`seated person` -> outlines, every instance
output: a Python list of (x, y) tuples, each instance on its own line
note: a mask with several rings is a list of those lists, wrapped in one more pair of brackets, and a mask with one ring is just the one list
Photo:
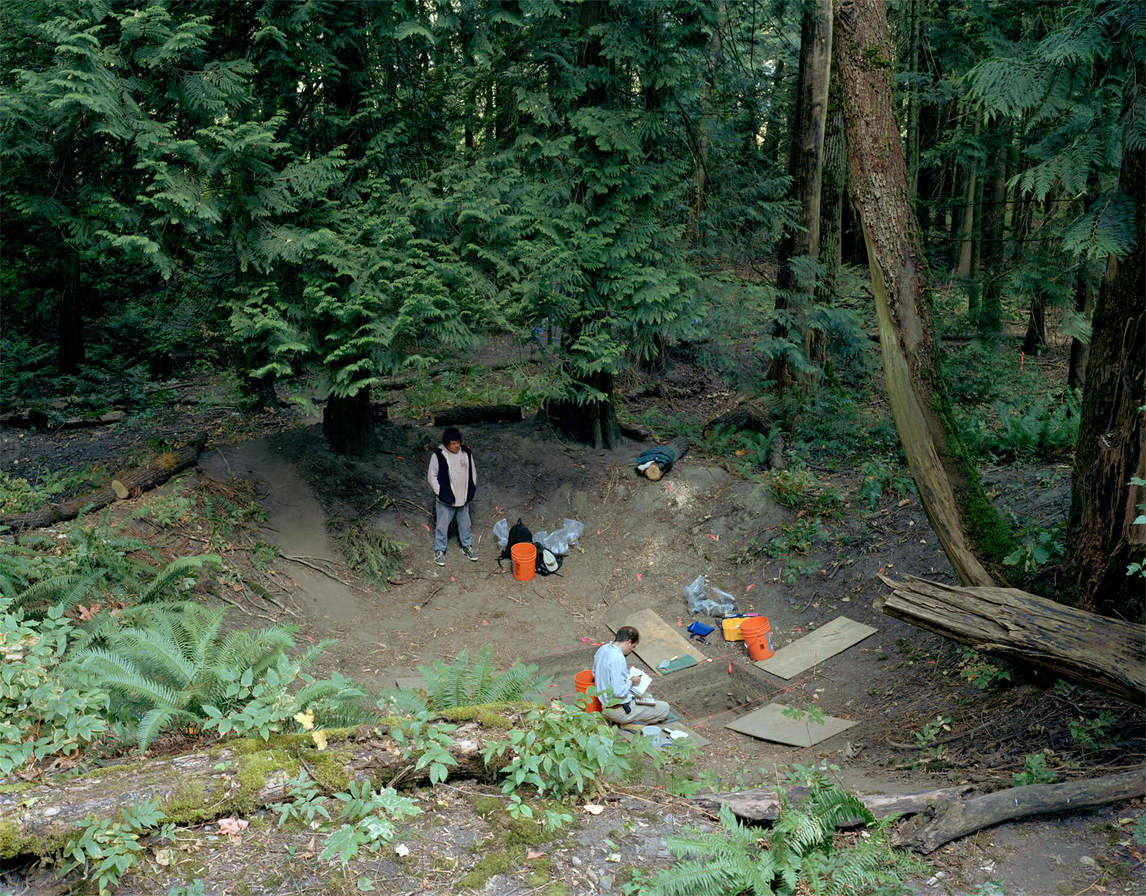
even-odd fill
[(637, 698), (632, 692), (632, 687), (639, 679), (639, 674), (631, 677), (627, 658), (639, 641), (639, 632), (632, 626), (622, 626), (616, 632), (613, 642), (604, 644), (596, 651), (593, 662), (594, 683), (606, 719), (615, 724), (622, 725), (635, 724), (640, 725), (661, 723), (667, 719), (670, 707), (666, 702), (647, 698)]

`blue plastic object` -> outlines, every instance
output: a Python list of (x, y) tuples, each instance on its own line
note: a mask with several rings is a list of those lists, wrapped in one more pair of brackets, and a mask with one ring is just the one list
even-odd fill
[(715, 631), (715, 627), (696, 621), (690, 623), (687, 629), (691, 636), (699, 638), (703, 638)]

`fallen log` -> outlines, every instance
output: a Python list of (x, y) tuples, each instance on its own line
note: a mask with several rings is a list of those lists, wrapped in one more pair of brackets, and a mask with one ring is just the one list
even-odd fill
[(1037, 815), (1063, 813), (1137, 798), (1146, 795), (1146, 769), (1138, 768), (1123, 773), (1090, 780), (1079, 780), (1055, 784), (1038, 784), (1006, 789), (964, 800), (948, 802), (920, 814), (903, 825), (892, 838), (893, 845), (909, 848), (924, 855), (951, 841), (1002, 822)]
[(519, 405), (487, 405), (483, 406), (461, 406), (445, 409), (435, 413), (433, 420), (435, 426), (456, 426), (487, 422), (518, 422), (523, 419), (522, 410)]
[(632, 440), (640, 442), (648, 441), (652, 436), (651, 432), (646, 428), (638, 424), (618, 421), (618, 426), (622, 435)]
[(994, 587), (948, 585), (911, 577), (899, 583), (881, 575), (880, 579), (893, 591), (874, 600), (874, 607), (891, 616), (973, 647), (976, 651), (1009, 662), (1044, 669), (1061, 678), (1084, 687), (1097, 689), (1137, 705), (1146, 704), (1146, 627), (1090, 613), (1015, 589)]
[(761, 406), (753, 403), (745, 402), (737, 405), (723, 414), (708, 421), (704, 426), (703, 431), (705, 435), (709, 435), (713, 430), (719, 427), (729, 428), (742, 431), (750, 431), (767, 436), (775, 426), (775, 422), (769, 412)]
[[(776, 789), (767, 787), (748, 790), (701, 796), (692, 799), (693, 804), (714, 814), (719, 812), (721, 805), (727, 805), (734, 815), (742, 820), (755, 822), (774, 821), (778, 816), (780, 801)], [(879, 794), (856, 794), (877, 819), (894, 815), (909, 816), (923, 812), (930, 807), (961, 799), (974, 789), (970, 785), (897, 795)], [(808, 794), (808, 788), (796, 787), (785, 787), (784, 792), (789, 802), (798, 803)], [(860, 823), (860, 819), (845, 819), (837, 826), (850, 827)]]
[(69, 501), (49, 505), (38, 510), (17, 514), (0, 515), (0, 527), (19, 529), (39, 528), (75, 518), (82, 512), (98, 510), (118, 500), (147, 491), (164, 483), (177, 473), (195, 464), (206, 443), (207, 436), (204, 432), (194, 440), (176, 451), (166, 452), (157, 456), (146, 464), (116, 475), (100, 488)]
[[(642, 456), (652, 457), (652, 462), (638, 471), (650, 481), (658, 481), (670, 470), (674, 463), (682, 458), (690, 448), (691, 442), (686, 437), (679, 437), (670, 441), (667, 445), (643, 452)], [(644, 463), (639, 456), (638, 463)]]
[(111, 411), (101, 414), (70, 417), (53, 423), (44, 411), (37, 409), (27, 409), (0, 415), (0, 425), (16, 428), (30, 428), (59, 430), (96, 427), (122, 422), (126, 416), (123, 411)]
[[(369, 781), (376, 786), (403, 786), (429, 780), (429, 767), (415, 769), (417, 754), (403, 749), (387, 735), (385, 726), (328, 732), (328, 747), (320, 752), (309, 735), (281, 735), (268, 742), (241, 740), (178, 756), (142, 759), (129, 765), (93, 769), (84, 775), (48, 784), (8, 787), (0, 796), (0, 859), (28, 853), (42, 855), (59, 848), (88, 816), (112, 821), (122, 809), (143, 801), (156, 800), (170, 822), (191, 825), (231, 814), (242, 814), (290, 798), (290, 781), (304, 771), (329, 794), (356, 782)], [(491, 779), (510, 757), (483, 760), (483, 752), (490, 741), (504, 739), (506, 731), (468, 723), (455, 730), (449, 752), (457, 764), (448, 768), (451, 777)]]

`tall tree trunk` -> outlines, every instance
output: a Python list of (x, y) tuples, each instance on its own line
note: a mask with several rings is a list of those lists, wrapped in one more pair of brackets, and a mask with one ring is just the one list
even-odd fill
[[(805, 7), (802, 20), (800, 60), (788, 170), (792, 180), (793, 197), (800, 203), (801, 217), (797, 227), (787, 234), (779, 249), (781, 263), (776, 304), (777, 311), (793, 308), (802, 340), (806, 334), (805, 315), (815, 285), (799, 275), (800, 263), (816, 262), (818, 256), (824, 131), (827, 112), (831, 66), (832, 22), (832, 0), (817, 0)], [(794, 373), (786, 355), (773, 359), (768, 375), (781, 391), (794, 382)], [(775, 335), (781, 338), (792, 335), (784, 325), (777, 324)]]
[(80, 277), (80, 258), (77, 248), (65, 239), (60, 241), (59, 259), (61, 287), (58, 308), (58, 365), (62, 373), (75, 373), (85, 359), (85, 345), (82, 295)]
[[(1089, 263), (1083, 260), (1076, 273), (1074, 297), (1074, 309), (1077, 314), (1085, 317), (1089, 315), (1093, 305), (1094, 288)], [(1080, 389), (1084, 388), (1085, 374), (1089, 352), (1089, 343), (1074, 336), (1071, 341), (1067, 383), (1070, 388)]]
[(709, 41), (706, 76), (703, 80), (700, 98), (700, 123), (696, 140), (695, 179), (695, 190), (694, 199), (690, 209), (685, 238), (689, 245), (699, 247), (704, 243), (701, 231), (701, 222), (705, 210), (708, 185), (709, 133), (712, 121), (712, 88), (721, 60), (723, 32), (727, 26), (727, 0), (719, 0), (717, 12), (717, 22)]
[(908, 38), (909, 42), (908, 57), (909, 69), (912, 79), (908, 93), (907, 116), (907, 153), (906, 162), (909, 190), (909, 196), (914, 208), (919, 194), (919, 176), (921, 137), (920, 133), (921, 121), (921, 105), (919, 83), (922, 36), (922, 12), (923, 0), (908, 0)]
[[(953, 273), (955, 277), (965, 280), (972, 279), (972, 249), (974, 241), (976, 200), (978, 191), (977, 177), (978, 162), (974, 161), (969, 164), (966, 182), (965, 203), (963, 208), (962, 221), (958, 234), (959, 242), (959, 252)], [(975, 111), (974, 137), (978, 140), (981, 130), (981, 118)]]
[[(1143, 619), (1143, 578), (1127, 574), (1128, 563), (1143, 561), (1146, 525), (1134, 525), (1139, 505), (1146, 501), (1145, 489), (1131, 481), (1146, 479), (1146, 449), (1142, 407), (1146, 386), (1146, 312), (1143, 301), (1146, 288), (1146, 158), (1141, 151), (1126, 148), (1123, 154), (1119, 178), (1120, 189), (1134, 202), (1136, 241), (1127, 259), (1111, 256), (1099, 292), (1092, 322), (1092, 334), (1072, 480), (1071, 505), (1068, 528), (1068, 579), (1063, 590), (1065, 598), (1090, 611), (1137, 620)], [(1146, 76), (1146, 66), (1139, 66), (1138, 83)]]
[[(846, 145), (840, 89), (837, 78), (831, 78), (828, 111), (825, 127), (821, 199), (819, 260), (822, 268), (822, 276), (816, 286), (817, 301), (821, 304), (831, 304), (837, 294), (837, 280), (842, 261), (842, 221), (847, 175)], [(829, 381), (834, 381), (835, 376), (827, 352), (826, 337), (822, 330), (809, 328), (806, 339), (805, 352), (808, 358), (821, 367)]]
[(1010, 128), (1003, 128), (995, 145), (991, 168), (990, 193), (984, 204), (982, 230), (983, 255), (980, 266), (980, 286), (981, 303), (976, 324), (981, 331), (988, 334), (998, 334), (1001, 329), (1003, 272), (1005, 268), (1005, 241), (1006, 227), (1008, 154), (1010, 143)]
[(346, 455), (361, 456), (368, 451), (373, 431), (373, 416), (370, 404), (370, 391), (368, 387), (362, 387), (355, 396), (330, 396), (324, 409), (323, 418), (323, 431), (333, 450)]
[(1002, 562), (1014, 539), (985, 495), (954, 426), (941, 374), (916, 220), (909, 200), (900, 131), (892, 106), (893, 55), (888, 40), (885, 0), (855, 0), (842, 3), (836, 12), (836, 64), (843, 92), (848, 157), (849, 191), (863, 224), (879, 325), (884, 372), (896, 426), (926, 514), (954, 570), (963, 584), (990, 585), (1003, 569)]

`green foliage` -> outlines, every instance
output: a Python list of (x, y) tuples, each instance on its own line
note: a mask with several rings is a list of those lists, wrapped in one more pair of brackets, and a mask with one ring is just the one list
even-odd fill
[(323, 802), (320, 788), (305, 771), (300, 771), (297, 777), (287, 782), (286, 792), (289, 798), (278, 803), (275, 807), (278, 817), (278, 827), (282, 827), (290, 821), (294, 820), (309, 827), (318, 819), (330, 821), (330, 814)]
[(1027, 574), (1032, 574), (1048, 562), (1061, 558), (1063, 551), (1063, 544), (1061, 538), (1062, 526), (1049, 530), (1037, 525), (1024, 527), (1018, 534), (1020, 543), (1004, 560), (1005, 565), (1017, 567)]
[(532, 785), (542, 794), (549, 793), (558, 798), (574, 794), (580, 795), (628, 772), (631, 768), (630, 759), (636, 755), (652, 755), (651, 742), (645, 738), (636, 738), (627, 743), (616, 740), (610, 727), (599, 713), (585, 713), (580, 707), (554, 703), (550, 706), (531, 707), (524, 715), (521, 728), (513, 729), (506, 740), (490, 743), (485, 750), (485, 761), (511, 752), (513, 758), (503, 770), (503, 792), (509, 794), (525, 785)]
[(827, 533), (818, 517), (801, 517), (790, 523), (786, 523), (781, 526), (781, 534), (772, 539), (767, 547), (766, 552), (772, 557), (784, 557), (790, 554), (806, 555), (816, 542), (826, 537)]
[(402, 550), (407, 546), (393, 540), (377, 525), (367, 525), (354, 528), (339, 535), (338, 542), (340, 549), (350, 568), (376, 587), (385, 589), (389, 579), (402, 568)]
[(775, 500), (779, 503), (788, 507), (808, 509), (816, 513), (830, 513), (838, 510), (841, 500), (839, 492), (829, 486), (825, 486), (812, 472), (806, 469), (777, 469), (768, 471), (765, 475), (765, 480)]
[[(738, 821), (727, 806), (721, 806), (719, 830), (669, 838), (669, 845), (679, 862), (626, 890), (654, 896), (699, 896), (749, 892), (766, 896), (804, 892), (816, 894), (855, 893), (905, 893), (901, 877), (910, 867), (891, 850), (887, 842), (887, 822), (877, 823), (859, 799), (819, 775), (811, 781), (808, 796), (795, 806), (777, 784), (781, 810), (769, 833)], [(847, 819), (866, 821), (869, 828), (849, 844), (836, 843), (835, 825)]]
[(537, 676), (538, 667), (532, 664), (516, 663), (504, 672), (498, 673), (493, 669), (493, 651), (491, 645), (483, 645), (471, 663), (467, 649), (463, 649), (449, 666), (438, 659), (431, 665), (417, 667), (426, 683), (427, 707), (437, 710), (521, 700), (529, 693), (542, 691), (553, 680), (551, 676)]
[(66, 675), (60, 664), (67, 650), (72, 627), (59, 609), (53, 609), (41, 620), (25, 619), (23, 612), (13, 608), (11, 599), (0, 597), (0, 779), (34, 765), (47, 758), (88, 748), (99, 740), (107, 729), (106, 712), (108, 697), (106, 692), (92, 683)]
[(1111, 713), (1105, 710), (1100, 710), (1096, 716), (1092, 718), (1081, 717), (1068, 723), (1068, 728), (1073, 739), (1081, 747), (1085, 749), (1104, 749), (1111, 746), (1116, 742), (1112, 727), (1116, 719)]
[(64, 611), (85, 601), (98, 607), (112, 602), (130, 605), (152, 601), (188, 589), (196, 583), (201, 569), (220, 565), (219, 557), (211, 555), (189, 556), (175, 559), (158, 570), (139, 557), (148, 553), (143, 542), (136, 537), (117, 534), (105, 523), (86, 525), (71, 525), (64, 534), (54, 539), (32, 537), (23, 539), (21, 544), (0, 546), (0, 594), (11, 598), (14, 605), (39, 615), (52, 606)]
[(861, 468), (861, 481), (858, 492), (860, 499), (864, 501), (869, 510), (875, 510), (885, 494), (895, 497), (916, 493), (915, 486), (910, 474), (897, 465), (893, 465), (882, 459), (872, 459), (864, 462)]
[(70, 495), (78, 494), (100, 482), (103, 475), (99, 467), (60, 472), (47, 470), (35, 477), (33, 482), (0, 470), (0, 513), (15, 514), (31, 511)]
[(279, 652), (273, 664), (259, 672), (252, 665), (243, 668), (233, 665), (220, 669), (218, 674), (223, 687), (217, 702), (201, 705), (204, 730), (216, 730), (220, 735), (253, 736), (266, 741), (272, 734), (287, 730), (309, 730), (313, 727), (338, 727), (366, 722), (371, 716), (356, 703), (367, 695), (335, 670), (328, 679), (317, 680), (303, 670), (332, 642), (323, 641), (309, 648), (298, 658)]
[(1057, 778), (1057, 773), (1052, 769), (1046, 767), (1046, 759), (1054, 753), (1047, 748), (1038, 753), (1028, 754), (1024, 757), (1024, 770), (1013, 775), (1013, 786), (1020, 786), (1051, 783)]
[(1010, 667), (987, 658), (971, 648), (965, 647), (962, 651), (962, 657), (958, 664), (961, 678), (972, 683), (981, 690), (986, 691), (1000, 688), (1004, 682), (1009, 682), (1013, 680), (1013, 672)]
[(444, 782), (448, 776), (448, 767), (458, 764), (448, 749), (455, 742), (451, 736), (456, 729), (456, 725), (433, 721), (430, 712), (420, 712), (412, 718), (403, 719), (391, 725), (390, 734), (398, 745), (411, 747), (419, 755), (415, 765), (416, 770), (428, 767), (431, 784)]
[(294, 643), (290, 628), (276, 626), (219, 634), (226, 609), (209, 610), (195, 603), (157, 604), (121, 612), (114, 620), (107, 620), (88, 633), (88, 643), (70, 657), (64, 674), (82, 674), (111, 695), (110, 713), (135, 740), (141, 753), (158, 733), (181, 722), (201, 725), (208, 720), (207, 706), (222, 707), (223, 713), (238, 707), (242, 687), (234, 688), (247, 675), (249, 685), (262, 679)]
[(394, 820), (418, 815), (422, 811), (413, 799), (399, 794), (392, 788), (374, 789), (369, 783), (350, 783), (346, 791), (334, 794), (341, 804), (340, 811), (341, 826), (330, 835), (319, 857), (320, 862), (336, 859), (344, 866), (364, 852), (376, 855), (395, 835)]
[[(77, 835), (68, 840), (62, 850), (63, 858), (67, 860), (63, 868), (64, 873), (78, 866), (83, 866), (85, 879), (94, 881), (100, 896), (110, 893), (123, 874), (138, 862), (144, 849), (141, 838), (155, 831), (161, 825), (165, 818), (156, 801), (148, 801), (120, 810), (120, 820), (109, 822), (90, 816)], [(170, 827), (166, 827), (159, 835), (171, 837)]]

